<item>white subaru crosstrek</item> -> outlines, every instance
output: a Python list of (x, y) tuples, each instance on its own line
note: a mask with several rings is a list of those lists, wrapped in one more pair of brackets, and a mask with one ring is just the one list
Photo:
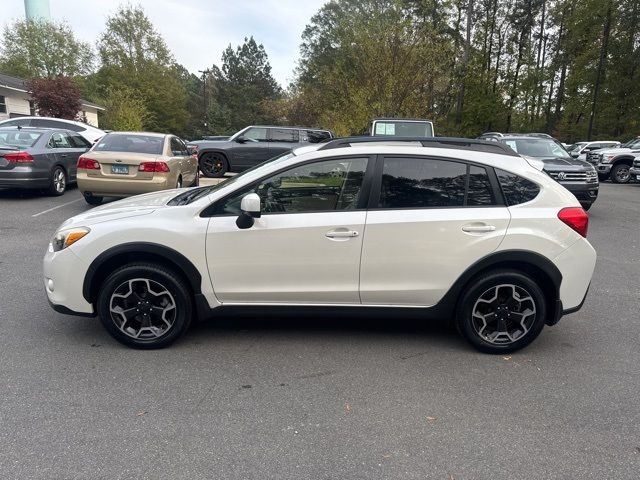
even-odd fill
[(231, 307), (280, 307), (326, 309), (331, 312), (359, 309), (384, 310), (393, 315), (409, 310), (426, 318), (452, 318), (460, 333), (474, 346), (483, 352), (504, 353), (523, 348), (538, 336), (544, 325), (554, 325), (565, 314), (577, 311), (583, 304), (595, 265), (596, 253), (586, 238), (589, 217), (569, 191), (507, 147), (493, 142), (444, 138), (384, 141), (362, 137), (303, 147), (266, 162), (216, 186), (166, 191), (137, 196), (96, 208), (67, 220), (55, 233), (44, 259), (44, 283), (51, 306), (59, 312), (99, 317), (108, 331), (119, 341), (132, 347), (149, 348), (168, 346), (186, 330), (193, 318), (203, 318)]

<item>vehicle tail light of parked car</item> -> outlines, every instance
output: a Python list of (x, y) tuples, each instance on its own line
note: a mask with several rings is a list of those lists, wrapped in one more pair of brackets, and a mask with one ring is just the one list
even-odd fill
[(582, 236), (586, 238), (588, 229), (589, 217), (586, 211), (580, 207), (567, 207), (560, 210), (558, 214), (559, 219)]
[(170, 172), (170, 168), (166, 162), (142, 162), (139, 166), (139, 172), (153, 172), (166, 173)]
[(17, 152), (13, 152), (2, 155), (9, 163), (34, 163), (34, 157), (29, 153), (25, 151), (19, 151)]
[(100, 168), (100, 163), (93, 159), (89, 158), (85, 156), (81, 156), (78, 160), (77, 165), (77, 169), (94, 170), (99, 170)]

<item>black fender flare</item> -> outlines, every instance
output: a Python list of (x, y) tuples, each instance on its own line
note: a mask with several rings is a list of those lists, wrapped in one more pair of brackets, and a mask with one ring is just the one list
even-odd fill
[(617, 157), (616, 156), (611, 164), (612, 167), (620, 163), (624, 163), (630, 165), (628, 166), (632, 166), (635, 157), (632, 155), (626, 154), (624, 154)]
[(183, 274), (190, 285), (194, 295), (199, 295), (201, 291), (202, 275), (189, 259), (174, 249), (159, 244), (148, 242), (131, 242), (115, 246), (103, 252), (92, 261), (85, 275), (83, 283), (83, 296), (87, 302), (91, 303), (95, 302), (95, 290), (94, 280), (104, 278), (113, 270), (113, 261), (119, 258), (126, 262), (135, 261), (144, 261), (146, 256), (160, 257), (168, 264), (177, 269), (179, 273)]

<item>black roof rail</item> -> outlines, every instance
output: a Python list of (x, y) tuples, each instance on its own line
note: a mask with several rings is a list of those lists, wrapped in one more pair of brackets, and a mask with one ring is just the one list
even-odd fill
[(396, 143), (420, 143), (424, 147), (448, 149), (464, 150), (505, 155), (518, 157), (519, 155), (506, 145), (498, 142), (463, 138), (445, 137), (400, 137), (368, 136), (359, 136), (355, 137), (347, 137), (330, 140), (324, 143), (319, 150), (325, 150), (349, 147), (356, 144), (379, 143), (387, 144)]

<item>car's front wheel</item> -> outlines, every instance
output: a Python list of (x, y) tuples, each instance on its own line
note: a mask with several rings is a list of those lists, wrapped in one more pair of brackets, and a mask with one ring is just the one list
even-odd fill
[(116, 340), (131, 347), (144, 349), (161, 348), (169, 345), (188, 329), (192, 315), (192, 302), (189, 288), (185, 280), (171, 270), (157, 265), (142, 263), (135, 263), (123, 266), (108, 276), (101, 286), (97, 304), (98, 315), (105, 328)]
[(624, 164), (618, 164), (613, 167), (611, 171), (611, 179), (613, 183), (617, 183), (619, 184), (623, 183), (627, 183), (631, 180), (630, 167)]
[(512, 352), (525, 347), (537, 337), (543, 328), (547, 309), (546, 302), (543, 292), (532, 278), (520, 272), (512, 270), (497, 270), (480, 276), (471, 282), (463, 292), (457, 309), (456, 324), (459, 331), (476, 349), (486, 353), (501, 354)]
[(228, 164), (226, 158), (222, 154), (211, 152), (213, 153), (206, 153), (202, 155), (199, 162), (199, 166), (204, 176), (211, 178), (219, 178), (224, 176), (228, 170)]

